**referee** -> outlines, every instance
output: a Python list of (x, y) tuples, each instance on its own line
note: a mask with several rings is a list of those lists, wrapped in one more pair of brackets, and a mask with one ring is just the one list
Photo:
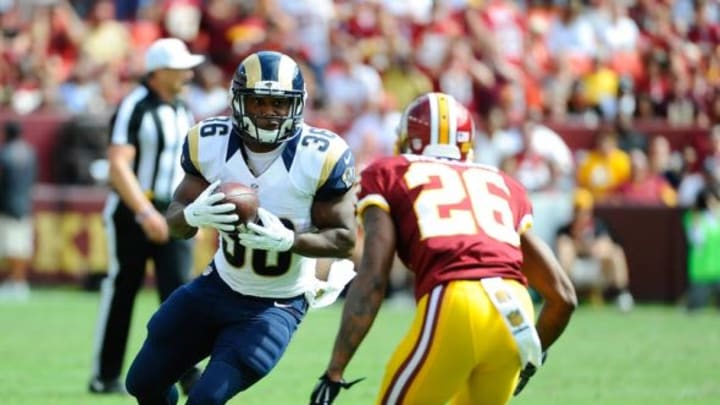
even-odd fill
[[(95, 339), (93, 372), (88, 391), (98, 394), (126, 393), (121, 376), (135, 298), (144, 281), (147, 260), (152, 259), (160, 299), (164, 301), (178, 287), (190, 279), (192, 264), (192, 246), (189, 241), (171, 239), (163, 213), (169, 204), (175, 187), (183, 176), (180, 159), (184, 136), (195, 122), (189, 108), (178, 98), (184, 86), (192, 77), (192, 69), (204, 61), (204, 56), (191, 54), (181, 40), (172, 38), (158, 39), (148, 49), (145, 55), (146, 75), (141, 84), (122, 100), (111, 122), (110, 144), (108, 154), (112, 190), (106, 202), (104, 217), (107, 232), (109, 263), (107, 276), (102, 282), (100, 307)], [(185, 393), (199, 376), (199, 370), (191, 369), (180, 381)]]

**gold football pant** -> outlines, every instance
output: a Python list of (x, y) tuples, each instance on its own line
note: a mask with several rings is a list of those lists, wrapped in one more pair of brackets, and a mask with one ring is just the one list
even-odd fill
[[(388, 364), (376, 403), (383, 405), (442, 405), (449, 401), (454, 405), (487, 405), (504, 404), (508, 402), (516, 385), (521, 367), (517, 347), (502, 317), (493, 305), (479, 280), (463, 280), (437, 286), (428, 294), (422, 297), (418, 303), (415, 317), (409, 331), (397, 347)], [(504, 280), (529, 316), (534, 319), (533, 305), (527, 289), (517, 281)]]

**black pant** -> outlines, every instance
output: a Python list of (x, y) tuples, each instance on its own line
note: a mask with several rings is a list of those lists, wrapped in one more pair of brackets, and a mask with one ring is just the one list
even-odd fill
[(135, 298), (144, 281), (147, 259), (153, 260), (156, 285), (161, 301), (167, 299), (174, 290), (189, 280), (192, 272), (192, 241), (172, 239), (165, 244), (157, 244), (148, 240), (141, 228), (135, 221), (132, 212), (121, 204), (116, 211), (107, 227), (109, 265), (108, 274), (102, 284), (94, 363), (94, 377), (106, 381), (119, 378), (122, 370)]

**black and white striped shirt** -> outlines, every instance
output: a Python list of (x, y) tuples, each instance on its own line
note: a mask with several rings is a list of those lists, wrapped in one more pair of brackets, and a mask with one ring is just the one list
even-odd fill
[(141, 84), (124, 98), (111, 122), (110, 145), (131, 145), (135, 147), (136, 153), (133, 170), (143, 191), (157, 205), (165, 205), (170, 201), (175, 188), (183, 177), (183, 171), (180, 165), (183, 141), (187, 132), (194, 124), (194, 117), (186, 104), (179, 100), (171, 104), (164, 101), (145, 84)]

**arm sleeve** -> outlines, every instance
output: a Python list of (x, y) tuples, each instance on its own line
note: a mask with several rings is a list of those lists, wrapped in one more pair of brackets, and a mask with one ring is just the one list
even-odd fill
[(360, 219), (365, 209), (371, 206), (377, 206), (390, 213), (390, 204), (386, 197), (393, 184), (391, 172), (388, 168), (388, 159), (380, 159), (369, 166), (360, 174), (360, 187), (358, 193), (357, 215)]
[(183, 144), (181, 159), (181, 166), (186, 173), (200, 177), (203, 177), (201, 171), (199, 160), (199, 145), (198, 126), (193, 126), (188, 132)]
[(524, 187), (518, 182), (506, 175), (504, 175), (507, 183), (510, 189), (511, 202), (513, 211), (516, 213), (516, 224), (515, 224), (518, 234), (522, 234), (533, 226), (534, 222), (533, 211), (532, 204)]
[(355, 165), (355, 159), (350, 149), (346, 149), (334, 163), (325, 182), (316, 190), (316, 198), (322, 201), (326, 201), (342, 195), (346, 193), (352, 187), (356, 180)]

